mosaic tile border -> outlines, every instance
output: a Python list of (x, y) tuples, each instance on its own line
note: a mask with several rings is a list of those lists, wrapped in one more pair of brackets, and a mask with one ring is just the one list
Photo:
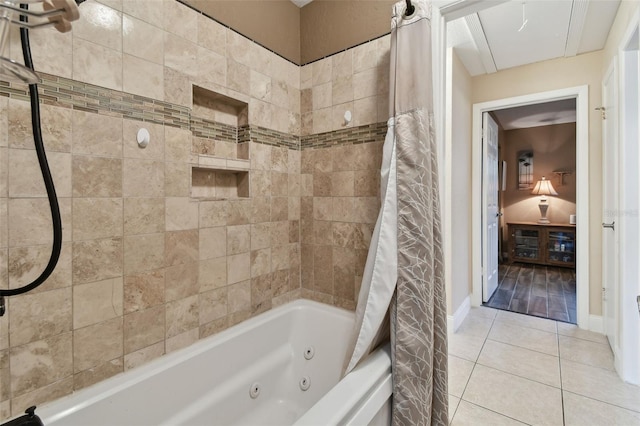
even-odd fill
[(387, 122), (377, 123), (333, 131), (305, 136), (301, 137), (301, 150), (308, 149), (315, 149), (332, 147), (338, 145), (348, 145), (377, 142), (383, 142), (385, 138), (387, 130)]
[(227, 124), (216, 122), (202, 118), (192, 116), (190, 120), (190, 129), (193, 135), (202, 138), (219, 140), (220, 141), (236, 143), (238, 140), (238, 128)]
[[(41, 103), (49, 105), (115, 117), (125, 118), (188, 129), (190, 128), (191, 112), (190, 108), (146, 97), (107, 88), (66, 78), (39, 72), (38, 90)], [(13, 83), (1, 82), (0, 87), (0, 96), (21, 100), (29, 102), (28, 87), (22, 83)]]
[(282, 147), (286, 147), (290, 149), (299, 150), (301, 147), (300, 142), (301, 138), (300, 137), (257, 126), (249, 125), (249, 135), (251, 141), (273, 146)]
[(237, 141), (239, 144), (242, 143), (250, 142), (251, 140), (251, 136), (250, 125), (243, 125), (237, 128)]
[[(384, 141), (387, 127), (386, 122), (377, 123), (327, 132), (301, 137), (254, 125), (233, 126), (194, 116), (190, 108), (163, 101), (98, 86), (44, 73), (39, 73), (40, 80), (38, 87), (41, 103), (54, 106), (98, 114), (159, 124), (190, 130), (195, 137), (233, 143), (251, 142), (297, 150), (325, 148), (340, 145), (346, 145)], [(11, 83), (0, 81), (0, 96), (29, 102), (28, 87), (22, 83)]]

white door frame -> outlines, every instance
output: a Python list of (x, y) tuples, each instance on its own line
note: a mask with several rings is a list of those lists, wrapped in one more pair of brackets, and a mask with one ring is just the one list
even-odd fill
[(637, 39), (640, 26), (640, 10), (632, 18), (623, 36), (618, 50), (619, 66), (619, 142), (620, 163), (619, 190), (620, 256), (619, 289), (617, 302), (618, 310), (618, 334), (615, 363), (617, 371), (625, 381), (640, 385), (640, 366), (637, 361), (640, 354), (639, 322), (638, 309), (635, 299), (640, 292), (639, 272), (640, 248), (638, 243), (640, 236), (637, 213), (640, 203), (640, 195), (637, 184), (637, 164), (640, 159), (640, 154), (637, 146), (639, 134), (638, 123), (640, 119), (640, 89), (638, 79), (639, 66), (638, 43)]
[[(450, 220), (453, 206), (451, 188), (453, 168), (453, 150), (445, 142), (447, 92), (445, 83), (447, 42), (446, 37), (446, 23), (450, 21), (504, 2), (509, 0), (434, 0), (432, 4), (432, 47), (434, 98), (434, 115), (439, 156), (440, 183), (442, 206), (443, 245), (445, 269), (445, 283), (452, 286), (452, 224)], [(589, 231), (588, 190), (583, 191), (578, 188), (577, 199), (577, 232), (579, 236), (577, 251), (577, 278), (582, 291), (577, 291), (577, 320), (580, 327), (587, 328), (589, 323), (589, 275), (588, 271), (589, 247)], [(471, 244), (473, 248), (472, 267), (473, 278), (471, 300), (472, 305), (477, 306), (481, 304), (481, 241), (481, 203), (479, 199), (481, 191), (478, 187), (481, 183), (476, 170), (472, 170), (473, 185), (472, 238)], [(581, 123), (577, 130), (576, 138), (586, 143), (582, 148), (577, 142), (577, 178), (588, 183), (588, 152), (586, 144), (588, 140), (588, 90), (586, 85), (576, 88), (563, 90), (575, 92), (566, 94), (564, 98), (577, 98), (577, 113)], [(479, 157), (475, 151), (482, 145), (474, 141), (473, 168), (479, 168)], [(480, 136), (475, 125), (472, 130), (475, 139)], [(497, 105), (486, 110), (501, 108)], [(548, 101), (548, 97), (537, 101)], [(587, 246), (580, 247), (581, 241)]]
[[(444, 280), (448, 290), (453, 282), (452, 273), (453, 257), (452, 224), (451, 220), (453, 205), (452, 199), (453, 159), (452, 145), (446, 143), (447, 118), (451, 121), (452, 117), (446, 117), (447, 107), (447, 86), (446, 82), (447, 54), (446, 26), (447, 22), (510, 0), (433, 0), (431, 7), (432, 45), (432, 72), (435, 133), (438, 150), (439, 170), (439, 186), (441, 197), (441, 220), (443, 240), (444, 268)], [(460, 308), (466, 307), (465, 312), (469, 305), (465, 301)]]
[(521, 106), (574, 98), (576, 99), (576, 179), (579, 183), (576, 188), (576, 214), (578, 218), (576, 228), (577, 239), (576, 248), (576, 280), (577, 318), (578, 326), (588, 329), (589, 319), (589, 184), (588, 93), (588, 85), (575, 87), (515, 97), (475, 104), (473, 106), (472, 143), (472, 285), (471, 305), (478, 306), (482, 303), (482, 255), (483, 251), (482, 232), (485, 220), (482, 203), (482, 114), (486, 112)]
[[(619, 109), (618, 93), (619, 89), (618, 80), (617, 57), (614, 57), (603, 78), (602, 87), (603, 124), (602, 129), (603, 151), (602, 159), (603, 181), (603, 208), (602, 247), (603, 251), (602, 262), (602, 289), (603, 293), (602, 306), (603, 332), (608, 337), (610, 345), (616, 360), (619, 352), (619, 309), (620, 265), (620, 248), (619, 237), (622, 229), (619, 215), (620, 207), (619, 196), (621, 169), (621, 158), (619, 154)], [(611, 99), (607, 98), (606, 81), (612, 85)], [(604, 227), (605, 222), (613, 223), (616, 228), (610, 229)], [(607, 190), (613, 187), (612, 194), (607, 195)], [(607, 302), (613, 302), (613, 307)], [(606, 181), (613, 178), (612, 182)]]

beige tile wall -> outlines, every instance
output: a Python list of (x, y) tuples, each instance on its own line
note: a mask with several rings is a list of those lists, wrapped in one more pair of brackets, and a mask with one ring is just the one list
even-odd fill
[[(0, 319), (0, 419), (16, 415), (29, 406), (52, 400), (185, 346), (289, 300), (305, 297), (353, 309), (379, 204), (379, 170), (382, 142), (334, 147), (301, 151), (251, 142), (249, 146), (251, 198), (227, 200), (198, 200), (190, 198), (189, 167), (205, 140), (194, 138), (188, 130), (46, 105), (42, 106), (44, 135), (62, 212), (64, 242), (58, 268), (41, 288), (27, 295), (10, 298), (7, 314)], [(172, 0), (88, 0), (82, 7), (82, 18), (67, 35), (48, 30), (32, 31), (32, 48), (38, 71), (191, 107), (193, 83), (249, 104), (249, 124), (297, 136), (343, 129), (341, 118), (347, 108), (355, 114), (350, 127), (387, 120), (388, 36), (303, 67), (296, 66)], [(0, 98), (0, 287), (16, 287), (32, 280), (42, 269), (50, 253), (50, 222), (48, 208), (32, 148), (28, 105), (24, 100)], [(223, 142), (214, 146), (213, 155), (247, 158), (242, 145), (237, 152)], [(151, 131), (151, 144), (143, 151), (136, 146), (135, 133), (142, 126)], [(20, 58), (14, 31), (10, 48), (13, 57)]]
[[(191, 131), (159, 125), (105, 117), (69, 109), (68, 133), (83, 136), (73, 139), (72, 146), (49, 149), (49, 157), (57, 185), (63, 220), (63, 252), (55, 273), (42, 287), (27, 295), (9, 298), (8, 314), (0, 320), (0, 358), (7, 367), (0, 370), (2, 401), (11, 401), (11, 413), (16, 414), (30, 404), (86, 386), (205, 337), (281, 303), (299, 297), (300, 269), (299, 218), (300, 212), (299, 183), (300, 151), (251, 143), (253, 198), (204, 201), (190, 198), (189, 171), (192, 152)], [(43, 196), (34, 151), (11, 142), (0, 150), (9, 166), (1, 204), (6, 220), (2, 220), (2, 285), (14, 288), (29, 282), (40, 272), (49, 256), (51, 227), (47, 202)], [(145, 151), (137, 148), (135, 133), (139, 127), (150, 129), (151, 143)], [(4, 101), (9, 112), (24, 108), (23, 101)], [(59, 122), (44, 121), (43, 126), (61, 128)], [(95, 141), (105, 142), (94, 150), (89, 146)], [(28, 117), (15, 118), (17, 127)], [(58, 109), (43, 104), (43, 111)]]
[[(345, 145), (330, 139), (325, 144), (335, 146), (317, 149), (306, 149), (302, 151), (301, 172), (301, 212), (302, 296), (349, 309), (354, 309), (361, 282), (371, 236), (379, 209), (379, 178), (382, 153), (382, 140), (363, 144)], [(302, 136), (335, 131), (387, 121), (388, 117), (389, 59), (390, 37), (388, 35), (301, 67), (301, 88)], [(352, 121), (347, 124), (344, 119), (345, 111), (352, 111)]]
[[(300, 295), (299, 193), (300, 151), (250, 142), (252, 198), (204, 201), (190, 198), (190, 166), (202, 142), (186, 130), (42, 104), (44, 137), (62, 211), (64, 242), (58, 268), (42, 287), (31, 293), (8, 299), (8, 312), (0, 321), (0, 419), (18, 414), (28, 406), (54, 399), (187, 345)], [(39, 71), (191, 107), (191, 83), (250, 103), (249, 123), (294, 135), (299, 135), (299, 68), (173, 0), (129, 0), (99, 3), (91, 0), (82, 5), (82, 17), (71, 34), (62, 35), (48, 29), (32, 32), (33, 55)], [(16, 288), (37, 277), (50, 254), (51, 221), (31, 138), (28, 102), (0, 97), (0, 286)], [(141, 126), (151, 131), (151, 143), (145, 150), (138, 148), (134, 135)], [(236, 147), (208, 140), (215, 147), (214, 154), (236, 159)], [(252, 97), (251, 77), (260, 82), (256, 97)], [(10, 47), (13, 57), (19, 57), (15, 36)]]
[(379, 179), (382, 154), (382, 142), (338, 146), (329, 148), (303, 150), (301, 161), (301, 274), (302, 296), (348, 309), (354, 309), (358, 294), (371, 237), (380, 206), (379, 191)]
[[(386, 35), (380, 38), (301, 67), (301, 94), (300, 107), (302, 115), (301, 134), (306, 135), (321, 133), (369, 124), (388, 121), (389, 61), (390, 36)], [(344, 118), (345, 111), (352, 111), (352, 122), (346, 124)]]

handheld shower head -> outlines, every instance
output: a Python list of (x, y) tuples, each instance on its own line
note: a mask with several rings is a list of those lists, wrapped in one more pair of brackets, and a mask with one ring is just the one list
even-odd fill
[[(66, 32), (71, 29), (71, 22), (79, 18), (78, 5), (85, 0), (3, 0), (0, 4), (0, 79), (12, 81), (19, 81), (30, 84), (37, 83), (38, 79), (37, 74), (31, 69), (7, 57), (4, 52), (9, 35), (9, 29), (11, 25), (16, 25), (22, 28), (31, 29), (52, 25), (59, 31)], [(29, 10), (28, 5), (42, 3), (42, 11)], [(19, 7), (18, 2), (27, 6), (26, 8)]]

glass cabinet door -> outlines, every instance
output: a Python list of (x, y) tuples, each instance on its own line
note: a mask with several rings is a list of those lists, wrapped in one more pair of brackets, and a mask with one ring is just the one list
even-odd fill
[(515, 244), (514, 247), (514, 258), (519, 259), (539, 260), (541, 259), (539, 251), (539, 231), (530, 229), (515, 229), (513, 235)]
[(548, 234), (547, 255), (549, 262), (561, 265), (570, 265), (575, 263), (575, 232), (559, 231), (552, 231), (550, 230)]

